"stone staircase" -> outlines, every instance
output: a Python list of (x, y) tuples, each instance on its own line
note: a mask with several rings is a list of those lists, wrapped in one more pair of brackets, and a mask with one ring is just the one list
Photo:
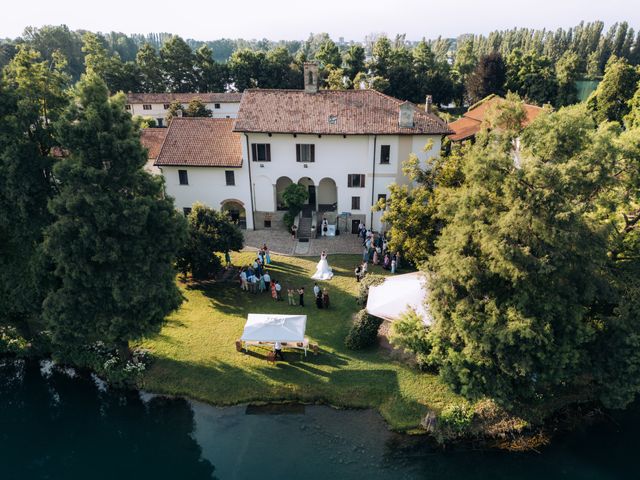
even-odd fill
[(297, 232), (297, 236), (299, 241), (308, 242), (311, 237), (311, 231), (312, 219), (303, 215), (300, 220)]

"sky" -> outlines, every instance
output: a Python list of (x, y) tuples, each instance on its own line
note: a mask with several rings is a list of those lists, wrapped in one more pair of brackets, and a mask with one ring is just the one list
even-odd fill
[(104, 32), (117, 31), (129, 34), (134, 33), (167, 32), (198, 40), (212, 40), (220, 38), (231, 38), (285, 40), (306, 39), (310, 33), (328, 32), (333, 39), (361, 40), (370, 33), (385, 33), (392, 37), (397, 33), (406, 33), (409, 41), (423, 38), (454, 37), (463, 33), (487, 33), (493, 30), (517, 27), (546, 28), (570, 27), (582, 21), (603, 20), (607, 27), (617, 21), (626, 21), (636, 29), (640, 29), (640, 0), (456, 0), (449, 2), (445, 0), (315, 0), (311, 1), (297, 0), (177, 0), (107, 0), (99, 2), (92, 0), (29, 0), (23, 3), (15, 0), (0, 0), (0, 38), (14, 38), (20, 35), (26, 26), (67, 24), (70, 28)]

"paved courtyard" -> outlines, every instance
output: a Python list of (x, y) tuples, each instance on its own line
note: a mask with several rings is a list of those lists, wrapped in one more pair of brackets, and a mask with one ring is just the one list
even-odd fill
[(322, 251), (326, 250), (328, 254), (360, 254), (362, 251), (361, 241), (356, 235), (348, 233), (332, 237), (319, 237), (315, 239), (310, 239), (309, 242), (300, 242), (293, 240), (290, 234), (283, 230), (277, 230), (247, 230), (243, 231), (245, 242), (244, 251), (255, 251), (261, 247), (265, 243), (273, 253), (285, 255), (306, 256), (319, 256)]

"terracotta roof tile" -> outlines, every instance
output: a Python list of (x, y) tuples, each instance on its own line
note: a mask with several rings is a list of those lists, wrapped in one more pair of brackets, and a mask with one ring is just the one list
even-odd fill
[(127, 104), (161, 104), (170, 103), (177, 101), (184, 104), (188, 104), (192, 99), (197, 99), (205, 103), (239, 103), (242, 97), (242, 93), (234, 92), (224, 92), (220, 93), (127, 93)]
[(142, 130), (141, 129), (140, 140), (142, 146), (148, 149), (148, 159), (156, 159), (160, 151), (168, 130), (167, 128), (147, 128)]
[[(449, 128), (456, 133), (448, 137), (453, 141), (460, 141), (475, 136), (480, 129), (485, 116), (490, 108), (505, 101), (504, 99), (496, 95), (491, 95), (472, 106), (468, 111), (464, 113), (462, 117), (453, 122), (449, 123)], [(524, 106), (527, 116), (522, 126), (527, 126), (541, 113), (543, 109), (537, 106), (524, 103)]]
[(251, 89), (244, 92), (234, 130), (240, 132), (299, 133), (322, 134), (446, 134), (451, 133), (445, 122), (433, 114), (415, 108), (413, 128), (403, 128), (399, 126), (399, 106), (405, 102), (372, 90), (347, 90), (343, 91), (323, 90), (316, 93), (307, 93), (303, 90), (273, 90)]
[(196, 118), (183, 117), (181, 118), (173, 118), (170, 124), (161, 150), (155, 163), (156, 166), (200, 166), (223, 167), (242, 167), (241, 135), (232, 131), (234, 119)]

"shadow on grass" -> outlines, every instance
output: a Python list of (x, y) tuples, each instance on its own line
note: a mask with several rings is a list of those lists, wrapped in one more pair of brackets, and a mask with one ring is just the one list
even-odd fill
[[(305, 360), (281, 361), (274, 365), (265, 363), (244, 368), (224, 362), (214, 360), (206, 363), (179, 361), (164, 357), (158, 358), (143, 379), (142, 387), (160, 393), (184, 396), (218, 405), (230, 405), (239, 403), (280, 401), (326, 403), (337, 406), (359, 408), (372, 407), (387, 411), (403, 419), (409, 411), (416, 424), (424, 407), (416, 402), (406, 398), (401, 394), (396, 371), (380, 369), (351, 369), (339, 368), (340, 362), (328, 354), (316, 356), (309, 356)], [(327, 362), (337, 368), (327, 370), (319, 368), (322, 364), (317, 362)], [(297, 354), (285, 354), (285, 358), (298, 357)]]

